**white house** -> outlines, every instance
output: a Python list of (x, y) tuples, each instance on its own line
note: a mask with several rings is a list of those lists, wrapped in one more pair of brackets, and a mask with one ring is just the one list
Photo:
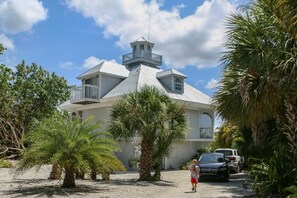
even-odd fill
[[(173, 69), (165, 70), (160, 69), (162, 62), (162, 56), (152, 53), (153, 43), (143, 38), (141, 38), (131, 43), (132, 53), (123, 55), (122, 60), (122, 64), (107, 62), (102, 62), (77, 77), (82, 83), (82, 85), (71, 90), (71, 99), (60, 106), (60, 109), (68, 110), (74, 115), (79, 116), (83, 120), (90, 116), (94, 116), (96, 121), (101, 121), (106, 126), (110, 118), (110, 110), (113, 104), (125, 94), (131, 92), (135, 92), (145, 85), (155, 86), (166, 93), (172, 99), (185, 107), (188, 124), (188, 129), (185, 141), (174, 145), (170, 156), (166, 157), (163, 162), (164, 169), (172, 168), (177, 169), (180, 164), (189, 160), (196, 152), (198, 148), (207, 146), (213, 141), (214, 123), (214, 111), (210, 104), (210, 97), (184, 82), (187, 76)], [(136, 157), (140, 154), (139, 142), (136, 137), (134, 140), (129, 142), (123, 141), (120, 142), (121, 152), (116, 154), (118, 157), (129, 170), (128, 162), (131, 158)]]

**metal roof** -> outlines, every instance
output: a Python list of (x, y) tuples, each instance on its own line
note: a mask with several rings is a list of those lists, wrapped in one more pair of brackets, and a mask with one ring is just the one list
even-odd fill
[(183, 78), (187, 78), (187, 76), (181, 73), (174, 69), (170, 69), (168, 70), (157, 72), (156, 77), (158, 78), (167, 77), (165, 76), (175, 75), (179, 76)]
[(184, 82), (184, 93), (175, 93), (168, 88), (159, 80), (158, 81), (157, 75), (160, 71), (160, 69), (144, 65), (140, 65), (140, 66), (130, 72), (129, 76), (118, 85), (109, 92), (102, 98), (105, 99), (123, 95), (131, 92), (138, 91), (145, 85), (154, 86), (159, 89), (167, 93), (170, 98), (187, 102), (205, 104), (210, 105), (212, 99), (207, 95), (198, 90)]
[(129, 70), (124, 66), (123, 65), (107, 61), (103, 61), (94, 67), (85, 72), (77, 77), (77, 79), (83, 80), (82, 79), (88, 78), (91, 76), (98, 75), (96, 74), (102, 73), (120, 77), (123, 78), (124, 78), (128, 77), (129, 73)]

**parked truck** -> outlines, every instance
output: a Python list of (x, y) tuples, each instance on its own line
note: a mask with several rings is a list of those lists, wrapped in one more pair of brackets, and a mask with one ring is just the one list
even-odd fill
[(229, 166), (231, 172), (235, 172), (237, 173), (241, 171), (243, 167), (244, 161), (244, 157), (240, 156), (238, 153), (237, 149), (229, 148), (219, 148), (214, 151), (216, 153), (221, 153), (225, 154), (226, 158), (228, 158), (229, 161), (230, 159)]

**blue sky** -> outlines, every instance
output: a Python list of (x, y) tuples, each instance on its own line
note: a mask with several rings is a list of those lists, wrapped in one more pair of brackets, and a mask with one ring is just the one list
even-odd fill
[(233, 0), (154, 0), (150, 1), (138, 0), (6, 0), (0, 0), (0, 41), (7, 49), (4, 55), (0, 56), (0, 62), (12, 68), (23, 60), (28, 64), (36, 63), (48, 70), (66, 78), (70, 85), (81, 85), (76, 77), (102, 60), (114, 61), (121, 64), (121, 56), (131, 51), (129, 43), (142, 36), (148, 39), (148, 32), (150, 28), (150, 40), (155, 43), (154, 52), (162, 55), (164, 59), (162, 69), (174, 68), (188, 76), (186, 82), (207, 94), (211, 96), (215, 90), (216, 84), (220, 78), (220, 68), (218, 62), (224, 49), (225, 35), (224, 25), (226, 16), (235, 11), (239, 1)]

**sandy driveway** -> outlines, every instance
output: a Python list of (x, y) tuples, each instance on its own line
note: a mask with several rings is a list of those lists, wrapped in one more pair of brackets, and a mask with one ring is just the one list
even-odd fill
[(47, 178), (51, 169), (51, 166), (44, 166), (38, 172), (34, 169), (31, 170), (22, 175), (15, 175), (12, 169), (0, 169), (0, 197), (52, 197), (77, 197), (116, 198), (122, 197), (137, 198), (162, 198), (171, 197), (171, 198), (188, 197), (247, 197), (251, 194), (251, 190), (246, 190), (242, 188), (242, 184), (245, 179), (248, 179), (246, 175), (242, 174), (231, 175), (230, 182), (225, 183), (213, 181), (201, 181), (198, 186), (196, 193), (191, 192), (191, 185), (189, 181), (189, 171), (166, 171), (162, 172), (162, 181), (156, 182), (137, 182), (138, 172), (132, 172), (128, 173), (111, 175), (112, 181), (110, 182), (83, 180), (76, 180), (77, 188), (73, 189), (62, 189), (58, 187), (62, 184), (62, 181), (54, 180), (48, 180)]

